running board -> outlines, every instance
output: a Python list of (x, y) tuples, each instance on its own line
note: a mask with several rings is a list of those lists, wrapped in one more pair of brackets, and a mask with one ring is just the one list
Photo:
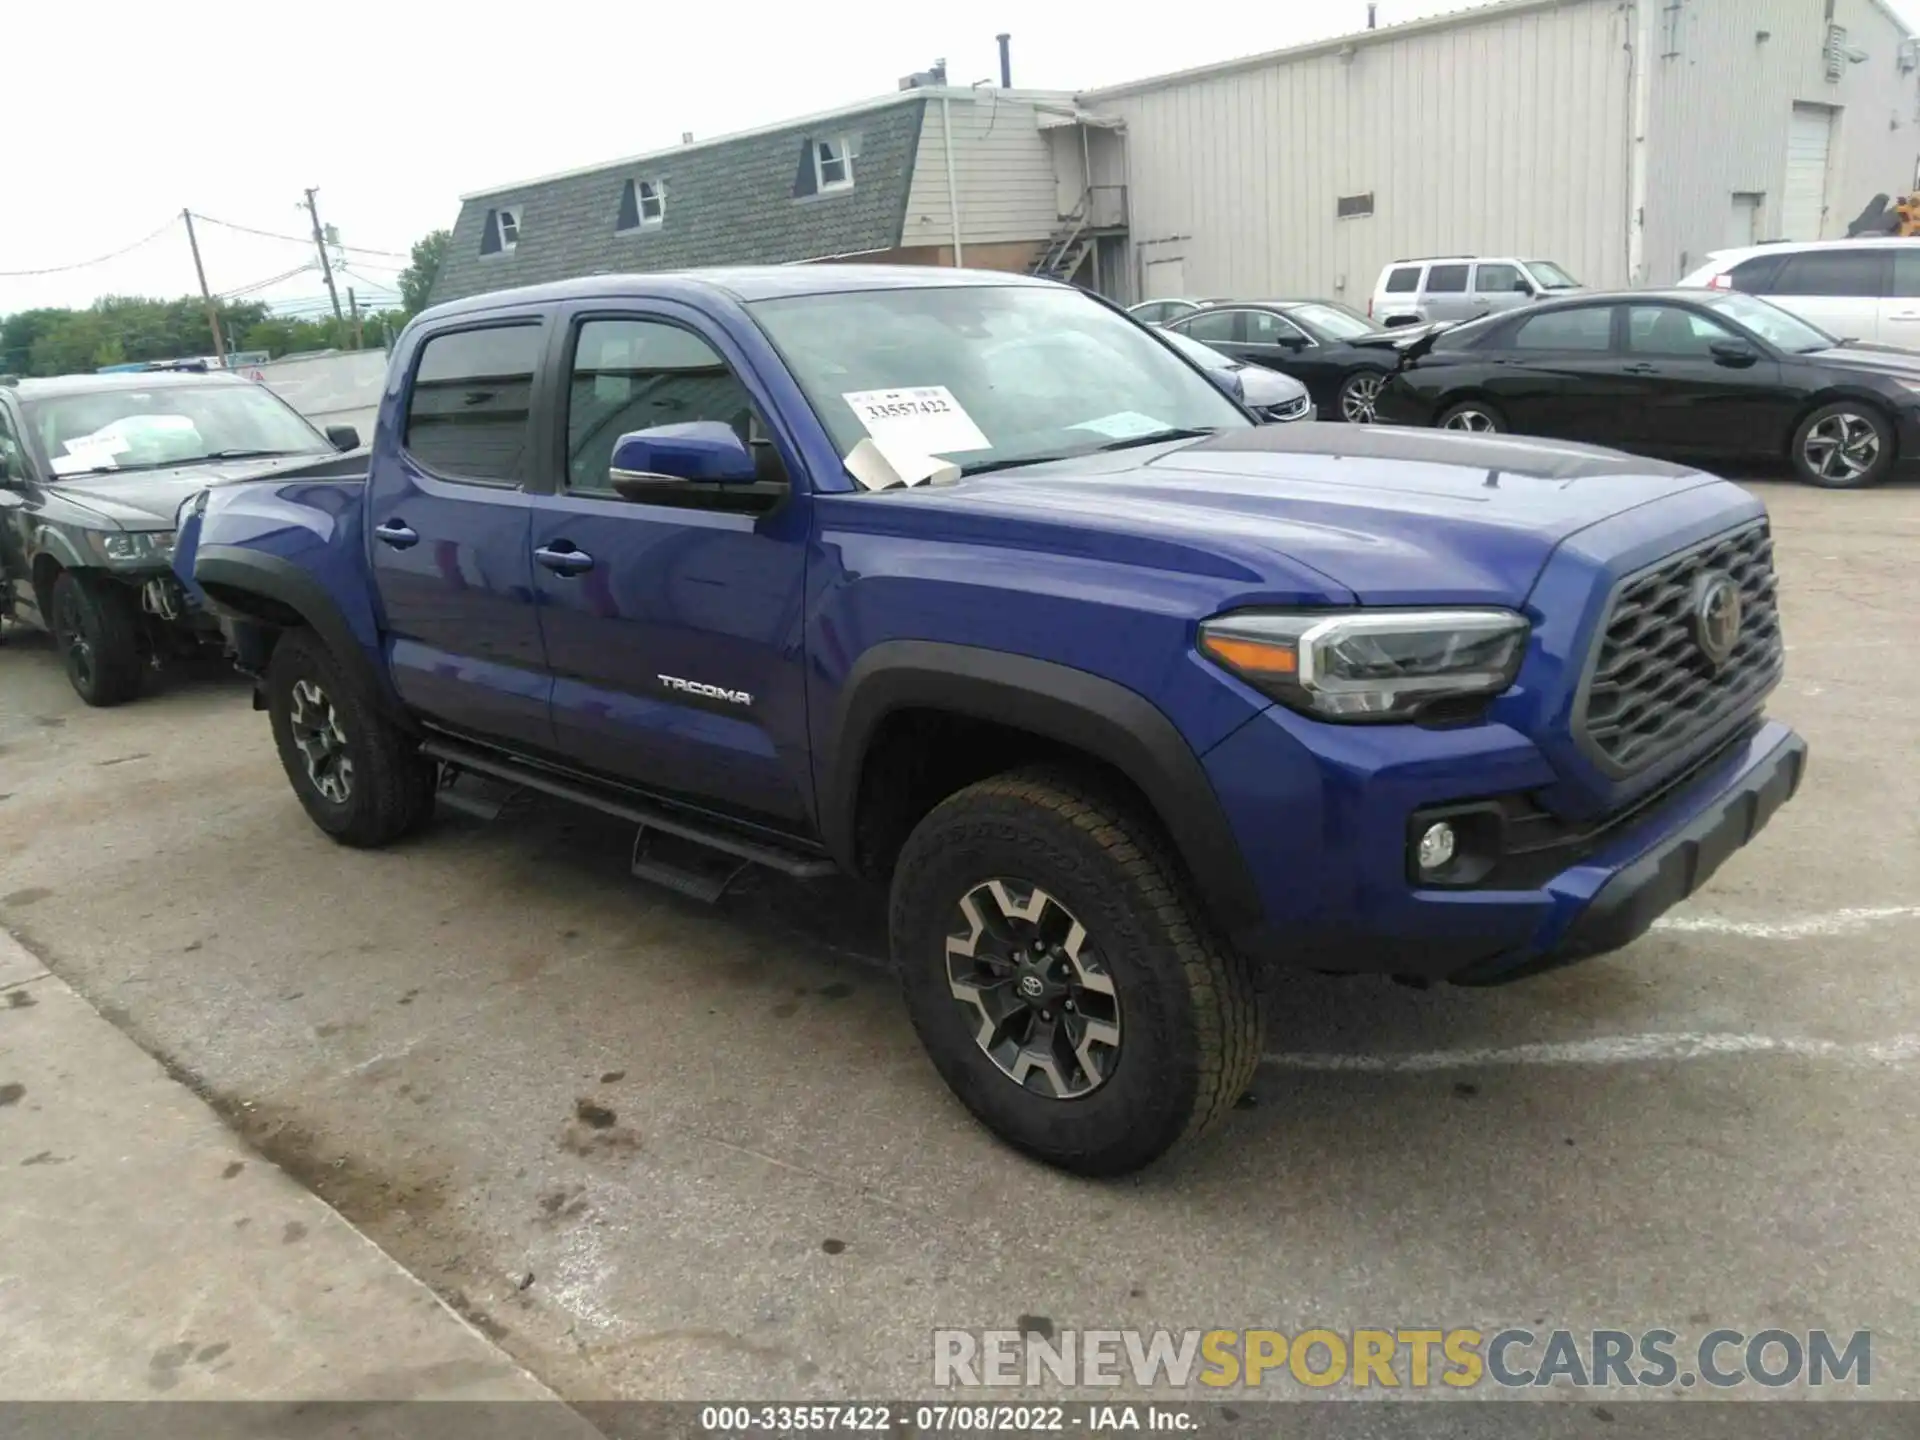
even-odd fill
[[(630, 861), (630, 872), (709, 903), (718, 898), (749, 864), (757, 864), (795, 879), (809, 880), (830, 877), (838, 869), (831, 860), (748, 839), (632, 799), (614, 797), (448, 741), (430, 738), (420, 746), (421, 753), (450, 767), (514, 784), (624, 819), (639, 827)], [(683, 843), (659, 848), (653, 832)], [(689, 863), (690, 854), (704, 850), (703, 864)], [(719, 856), (731, 857), (733, 864), (718, 860)]]

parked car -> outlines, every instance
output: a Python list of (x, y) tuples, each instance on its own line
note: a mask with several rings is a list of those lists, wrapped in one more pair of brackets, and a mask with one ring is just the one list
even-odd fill
[(1171, 320), (1218, 302), (1213, 300), (1174, 298), (1166, 298), (1141, 302), (1128, 308), (1128, 313), (1143, 324), (1162, 325)]
[(1163, 333), (1169, 342), (1209, 373), (1228, 382), (1228, 391), (1265, 420), (1283, 423), (1317, 419), (1317, 411), (1306, 388), (1300, 381), (1278, 371), (1236, 359), (1175, 330), (1165, 329)]
[(180, 366), (146, 372), (0, 380), (0, 615), (51, 630), (76, 693), (89, 705), (110, 706), (136, 697), (148, 669), (164, 657), (220, 640), (213, 618), (191, 605), (169, 569), (176, 512), (183, 497), (219, 483), (339, 467), (338, 451), (358, 447), (358, 436), (346, 426), (323, 434), (268, 390), (234, 376)]
[(1358, 343), (1387, 333), (1344, 307), (1320, 301), (1224, 302), (1168, 322), (1168, 331), (1202, 342), (1234, 358), (1289, 374), (1306, 386), (1319, 412), (1355, 423), (1373, 423), (1377, 394), (1395, 366), (1391, 350)]
[(1386, 328), (1434, 322), (1460, 322), (1510, 310), (1544, 297), (1563, 295), (1583, 288), (1563, 267), (1546, 260), (1505, 257), (1455, 256), (1400, 260), (1383, 267), (1368, 305), (1368, 317)]
[[(260, 695), (292, 789), (318, 828), (346, 845), (381, 846), (419, 828), (445, 783), (490, 776), (634, 821), (636, 871), (712, 899), (748, 861), (804, 878), (842, 869), (889, 886), (892, 953), (915, 1029), (953, 1092), (997, 1135), (1050, 1163), (1101, 1175), (1137, 1168), (1228, 1114), (1262, 1056), (1258, 970), (1277, 963), (1492, 983), (1625, 945), (1752, 837), (1798, 785), (1805, 744), (1761, 711), (1783, 668), (1766, 514), (1757, 498), (1712, 476), (1611, 453), (1401, 430), (1257, 425), (1173, 348), (1084, 292), (1027, 277), (949, 269), (794, 266), (579, 279), (457, 300), (416, 316), (399, 339), (367, 477), (222, 486), (186, 504), (174, 566), (217, 610)], [(1090, 359), (1041, 393), (1005, 383), (995, 347), (1083, 336)], [(905, 487), (868, 463), (882, 452), (945, 459), (958, 475)]]
[(1484, 432), (1512, 431), (1694, 461), (1790, 460), (1802, 480), (1832, 489), (1869, 486), (1920, 457), (1920, 354), (1849, 346), (1767, 302), (1735, 292), (1675, 290), (1588, 294), (1420, 338), (1404, 349), (1403, 367), (1380, 398), (1382, 416), (1396, 422)]
[(1718, 251), (1679, 283), (1683, 286), (1735, 291), (1761, 297), (1832, 335), (1846, 339), (1920, 349), (1920, 238), (1880, 238), (1765, 245)]

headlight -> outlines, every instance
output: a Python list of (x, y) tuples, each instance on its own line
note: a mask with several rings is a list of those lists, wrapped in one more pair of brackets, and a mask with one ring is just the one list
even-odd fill
[(1453, 610), (1357, 611), (1333, 613), (1242, 612), (1202, 623), (1198, 640), (1202, 652), (1255, 687), (1291, 707), (1324, 719), (1351, 722), (1408, 721), (1438, 701), (1494, 695), (1511, 686), (1523, 658), (1530, 625), (1511, 610)]
[(89, 532), (88, 540), (96, 552), (108, 566), (140, 566), (167, 563), (171, 558), (176, 538), (174, 532), (135, 531), (131, 532)]

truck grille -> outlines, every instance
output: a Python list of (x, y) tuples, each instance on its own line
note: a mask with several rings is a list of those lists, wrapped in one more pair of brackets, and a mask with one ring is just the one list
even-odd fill
[[(1575, 734), (1592, 759), (1616, 777), (1640, 770), (1749, 709), (1778, 680), (1783, 664), (1770, 531), (1764, 521), (1667, 558), (1620, 582), (1576, 714)], [(1715, 574), (1727, 576), (1739, 589), (1741, 623), (1737, 643), (1717, 667), (1703, 650), (1696, 613), (1703, 585)]]

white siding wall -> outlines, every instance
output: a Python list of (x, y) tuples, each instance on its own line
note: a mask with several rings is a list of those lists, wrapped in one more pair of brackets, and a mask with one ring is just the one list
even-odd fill
[(1782, 236), (1788, 136), (1794, 102), (1836, 107), (1822, 237), (1837, 239), (1875, 193), (1900, 194), (1911, 187), (1920, 146), (1920, 79), (1898, 67), (1903, 31), (1873, 0), (1835, 0), (1833, 21), (1848, 30), (1847, 44), (1869, 52), (1867, 61), (1847, 65), (1841, 81), (1828, 82), (1823, 51), (1827, 25), (1825, 0), (1676, 0), (1653, 0), (1655, 21), (1646, 250), (1649, 282), (1667, 283), (1701, 263), (1705, 254), (1726, 244), (1736, 191), (1763, 194), (1758, 230), (1762, 239)]
[[(1039, 129), (1033, 104), (1002, 98), (996, 91), (985, 90), (950, 99), (949, 109), (954, 129), (954, 178), (961, 216), (963, 244), (1040, 240), (1050, 235), (1058, 220), (1054, 166), (1047, 138)], [(906, 246), (948, 245), (952, 238), (942, 106), (936, 92), (927, 99), (901, 243)]]
[[(1183, 257), (1184, 284), (1196, 295), (1319, 294), (1364, 305), (1382, 265), (1400, 256), (1454, 252), (1520, 253), (1556, 259), (1589, 284), (1624, 283), (1629, 98), (1625, 16), (1614, 0), (1577, 0), (1557, 7), (1515, 8), (1414, 33), (1359, 40), (1350, 59), (1329, 50), (1120, 93), (1090, 92), (1082, 102), (1125, 119), (1135, 257)], [(1336, 198), (1372, 191), (1372, 218), (1336, 220)]]

